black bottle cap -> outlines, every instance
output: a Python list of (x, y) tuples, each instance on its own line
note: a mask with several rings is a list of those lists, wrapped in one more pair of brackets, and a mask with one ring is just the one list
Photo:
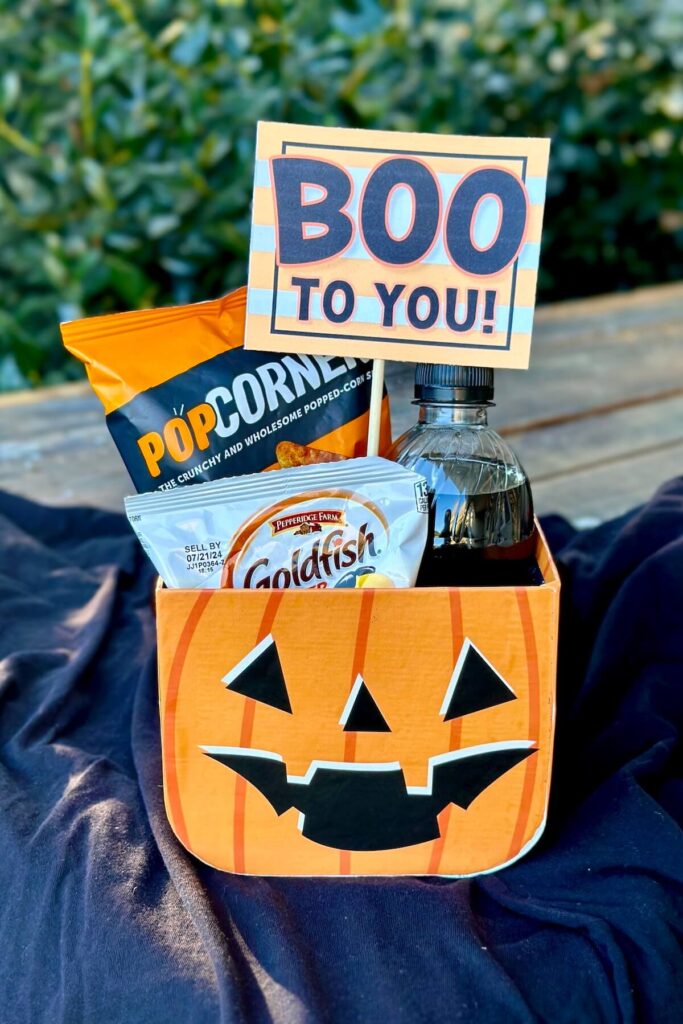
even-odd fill
[(473, 404), (482, 404), (491, 402), (494, 395), (494, 372), (492, 368), (436, 364), (417, 363), (415, 374), (415, 397), (416, 401)]

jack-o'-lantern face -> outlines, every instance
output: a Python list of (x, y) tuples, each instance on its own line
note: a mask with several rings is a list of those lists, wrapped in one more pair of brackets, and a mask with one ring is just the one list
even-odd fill
[[(465, 809), (502, 775), (535, 752), (533, 739), (513, 739), (439, 754), (429, 758), (427, 784), (408, 787), (400, 762), (344, 762), (313, 759), (304, 775), (288, 774), (282, 755), (272, 750), (254, 750), (248, 747), (202, 747), (206, 754), (240, 775), (265, 797), (279, 816), (292, 807), (300, 812), (299, 827), (304, 837), (320, 844), (344, 850), (374, 850), (399, 848), (436, 839), (440, 835), (437, 816), (450, 803)], [(513, 691), (467, 638), (442, 701), (441, 713), (445, 722), (517, 699)], [(274, 636), (268, 635), (222, 679), (229, 690), (291, 715), (292, 708)], [(360, 672), (340, 714), (339, 725), (345, 732), (386, 733), (391, 729)]]
[(511, 862), (537, 839), (545, 820), (552, 746), (557, 586), (530, 588), (413, 590), (241, 591), (160, 591), (158, 603), (159, 667), (165, 799), (171, 825), (182, 842), (202, 860), (223, 870), (266, 875), (472, 874)]

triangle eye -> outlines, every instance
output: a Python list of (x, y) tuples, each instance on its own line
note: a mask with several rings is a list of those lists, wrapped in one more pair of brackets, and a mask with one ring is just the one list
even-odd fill
[(223, 677), (222, 682), (232, 691), (291, 714), (292, 709), (276, 645), (271, 634), (261, 641), (231, 670)]
[(440, 712), (447, 721), (517, 699), (513, 690), (470, 641), (466, 639), (455, 667)]
[(346, 732), (391, 732), (390, 728), (369, 690), (361, 674), (359, 672), (340, 719), (340, 724)]

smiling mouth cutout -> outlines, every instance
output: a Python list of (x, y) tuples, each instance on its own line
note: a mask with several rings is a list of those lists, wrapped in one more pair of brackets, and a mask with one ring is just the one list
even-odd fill
[(487, 788), (510, 769), (535, 752), (532, 740), (489, 744), (435, 756), (429, 759), (429, 781), (425, 787), (406, 786), (403, 770), (398, 762), (376, 763), (313, 761), (304, 776), (287, 775), (284, 759), (276, 753), (236, 747), (201, 747), (206, 754), (237, 773), (261, 792), (279, 816), (294, 806), (300, 811), (299, 828), (305, 837), (320, 844), (339, 849), (365, 851), (398, 848), (432, 840), (440, 836), (437, 816), (450, 802), (465, 809)]
[[(394, 849), (434, 840), (440, 835), (437, 817), (450, 803), (466, 810), (475, 799), (502, 776), (537, 751), (534, 740), (515, 740), (483, 744), (433, 756), (428, 760), (428, 780), (426, 786), (407, 786), (400, 762), (345, 762), (313, 760), (304, 776), (288, 774), (283, 757), (275, 752), (242, 747), (202, 746), (201, 751), (242, 777), (263, 795), (279, 816), (293, 807), (299, 811), (299, 827), (304, 837), (322, 845), (342, 850), (363, 851)], [(465, 641), (444, 698), (441, 713), (445, 721), (517, 699), (515, 693), (469, 640)], [(258, 644), (223, 680), (228, 689), (276, 708), (288, 714), (293, 714), (275, 643), (270, 635)], [(388, 732), (391, 728), (375, 702), (362, 675), (358, 676), (338, 723), (347, 732)]]

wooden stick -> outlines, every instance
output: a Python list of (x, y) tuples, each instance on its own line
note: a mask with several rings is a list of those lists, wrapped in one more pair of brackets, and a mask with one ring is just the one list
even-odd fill
[(384, 360), (374, 359), (373, 364), (373, 372), (370, 401), (368, 433), (367, 452), (368, 456), (377, 456), (379, 447), (384, 381)]

